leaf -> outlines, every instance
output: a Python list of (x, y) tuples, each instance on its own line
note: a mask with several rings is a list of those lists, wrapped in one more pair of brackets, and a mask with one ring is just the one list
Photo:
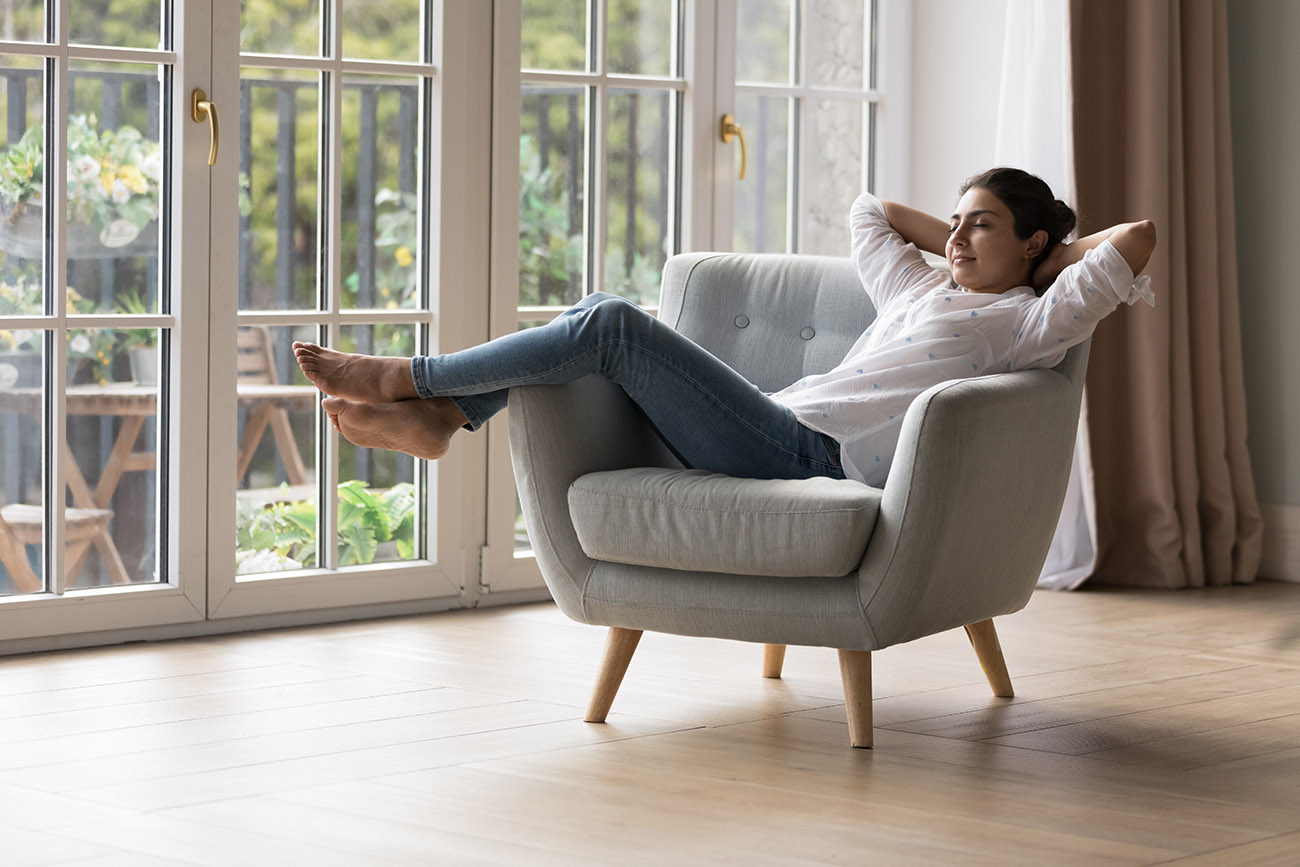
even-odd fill
[(341, 530), (339, 535), (340, 549), (340, 565), (361, 565), (373, 562), (377, 549), (376, 542), (368, 527), (361, 525), (353, 525), (345, 531)]

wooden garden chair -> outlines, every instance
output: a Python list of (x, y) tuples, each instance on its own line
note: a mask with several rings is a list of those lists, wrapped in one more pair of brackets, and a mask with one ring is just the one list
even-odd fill
[[(251, 409), (238, 446), (237, 473), (237, 484), (242, 482), (265, 432), (269, 425), (291, 486), (308, 485), (312, 483), (294, 437), (287, 410), (282, 406), (263, 401)], [(237, 376), (239, 385), (278, 385), (270, 332), (266, 326), (245, 326), (238, 329), (237, 344)]]

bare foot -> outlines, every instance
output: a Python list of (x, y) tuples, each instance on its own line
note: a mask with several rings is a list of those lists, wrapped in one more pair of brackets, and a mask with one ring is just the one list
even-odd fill
[(373, 356), (340, 352), (307, 342), (293, 342), (293, 349), (296, 360), (306, 377), (321, 391), (329, 395), (355, 401), (380, 403), (418, 398), (410, 372), (411, 359), (407, 358)]
[(321, 404), (331, 422), (347, 440), (357, 446), (398, 451), (423, 459), (435, 460), (445, 455), (455, 432), (466, 423), (465, 417), (447, 398), (439, 397), (426, 400), (405, 400), (383, 403), (373, 403), (328, 396)]

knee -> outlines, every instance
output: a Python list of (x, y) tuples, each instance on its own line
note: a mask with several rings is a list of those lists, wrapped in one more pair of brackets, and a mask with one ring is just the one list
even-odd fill
[(636, 324), (645, 319), (653, 318), (636, 304), (620, 296), (602, 292), (589, 296), (586, 314), (602, 322), (616, 323), (623, 327)]

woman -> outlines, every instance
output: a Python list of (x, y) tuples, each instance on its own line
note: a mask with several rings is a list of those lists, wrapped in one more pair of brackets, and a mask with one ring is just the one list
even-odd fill
[[(966, 181), (949, 222), (863, 193), (851, 208), (852, 256), (878, 316), (837, 367), (767, 396), (725, 364), (631, 303), (605, 293), (589, 296), (546, 326), (514, 333), (467, 350), (434, 357), (390, 358), (340, 353), (309, 343), (294, 343), (295, 356), (305, 375), (327, 396), (321, 405), (341, 435), (358, 446), (392, 449), (430, 460), (442, 457), (459, 428), (476, 429), (505, 405), (510, 386), (562, 383), (593, 373), (605, 374), (625, 390), (685, 466), (741, 477), (768, 478), (844, 477), (883, 486), (907, 406), (926, 388), (946, 380), (1055, 364), (1119, 303), (1151, 298), (1148, 279), (1137, 280), (1156, 242), (1151, 221), (1122, 224), (1070, 244), (1062, 241), (1074, 227), (1074, 214), (1040, 179), (1016, 169), (995, 168)], [(950, 272), (928, 266), (918, 249), (946, 256)]]

